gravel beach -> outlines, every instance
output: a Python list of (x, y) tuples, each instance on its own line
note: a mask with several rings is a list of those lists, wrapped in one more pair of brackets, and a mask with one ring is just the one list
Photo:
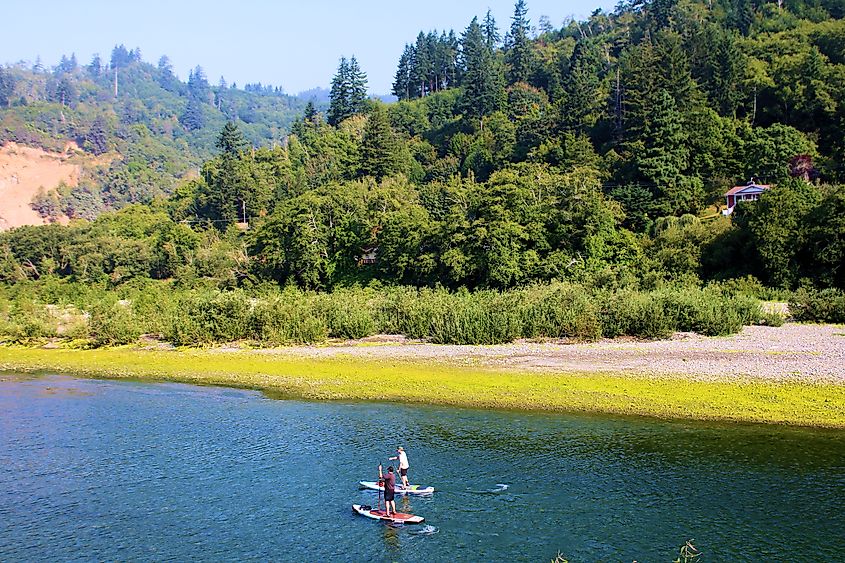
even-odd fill
[(534, 342), (523, 341), (501, 345), (477, 346), (439, 345), (408, 341), (400, 336), (385, 335), (357, 341), (335, 342), (322, 346), (302, 346), (256, 351), (260, 353), (313, 357), (350, 357), (389, 360), (421, 360), (473, 365), (477, 367), (510, 368), (521, 371), (588, 372), (618, 372), (657, 375), (683, 375), (692, 379), (723, 380), (757, 378), (773, 381), (797, 381), (845, 384), (845, 327), (838, 325), (817, 325), (788, 323), (781, 327), (750, 326), (730, 337), (706, 337), (691, 333), (677, 333), (669, 340), (647, 341), (624, 339), (605, 340), (589, 343), (571, 343), (562, 341)]

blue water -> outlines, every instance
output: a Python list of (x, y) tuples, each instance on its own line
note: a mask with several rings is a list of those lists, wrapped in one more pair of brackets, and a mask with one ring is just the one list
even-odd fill
[[(572, 561), (673, 561), (683, 540), (694, 538), (706, 561), (845, 561), (845, 432), (578, 416), (540, 415), (372, 404), (312, 403), (269, 399), (256, 392), (179, 385), (85, 380), (61, 377), (27, 378), (0, 375), (0, 561), (153, 560), (410, 561), (548, 561), (560, 551)], [(432, 498), (399, 499), (398, 508), (424, 516), (427, 524), (395, 528), (352, 514), (351, 503), (375, 503), (376, 494), (356, 489), (357, 480), (375, 478), (376, 467), (401, 443), (410, 454), (412, 481), (439, 489)]]

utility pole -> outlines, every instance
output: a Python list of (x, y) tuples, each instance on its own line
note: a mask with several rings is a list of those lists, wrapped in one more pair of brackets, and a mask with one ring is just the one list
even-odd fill
[(118, 96), (118, 74), (116, 66), (114, 69), (114, 97), (117, 98)]

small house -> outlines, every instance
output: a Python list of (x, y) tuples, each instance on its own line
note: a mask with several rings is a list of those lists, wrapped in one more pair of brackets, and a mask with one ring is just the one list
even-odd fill
[(362, 249), (362, 255), (360, 259), (360, 264), (365, 265), (370, 265), (376, 263), (378, 247), (368, 247)]
[(753, 178), (745, 185), (739, 186), (735, 186), (725, 193), (727, 210), (722, 211), (722, 215), (731, 215), (735, 206), (739, 201), (756, 201), (760, 199), (761, 194), (770, 189), (771, 185), (759, 184), (755, 183)]

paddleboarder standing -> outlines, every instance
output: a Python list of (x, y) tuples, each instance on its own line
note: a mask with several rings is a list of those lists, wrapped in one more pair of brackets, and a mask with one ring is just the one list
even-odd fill
[(391, 457), (388, 460), (398, 460), (399, 473), (401, 477), (402, 485), (405, 488), (410, 488), (409, 481), (407, 477), (407, 473), (409, 466), (407, 455), (402, 446), (397, 446), (397, 456)]
[(396, 510), (394, 497), (395, 491), (395, 476), (393, 466), (388, 466), (386, 475), (382, 473), (382, 466), (380, 463), (378, 467), (379, 475), (379, 480), (383, 482), (384, 493), (386, 514), (389, 517), (396, 514)]

